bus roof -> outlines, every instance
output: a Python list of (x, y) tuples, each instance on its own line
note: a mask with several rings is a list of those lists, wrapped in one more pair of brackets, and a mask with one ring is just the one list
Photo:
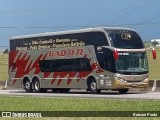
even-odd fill
[(96, 31), (105, 32), (105, 30), (133, 30), (133, 29), (121, 27), (96, 27), (92, 28), (88, 28), (73, 30), (62, 31), (54, 32), (47, 32), (43, 33), (33, 34), (23, 35), (10, 37), (10, 40), (21, 39), (27, 38), (40, 37), (46, 36), (59, 35), (67, 34), (80, 33), (88, 32), (92, 32)]

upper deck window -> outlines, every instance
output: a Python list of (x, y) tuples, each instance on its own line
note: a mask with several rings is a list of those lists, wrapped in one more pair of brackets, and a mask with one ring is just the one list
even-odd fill
[(10, 42), (10, 50), (34, 50), (45, 49), (60, 48), (77, 47), (92, 45), (97, 49), (97, 47), (106, 46), (108, 46), (108, 42), (106, 37), (104, 33), (102, 32), (94, 32), (90, 31), (92, 32), (87, 32), (73, 33), (57, 35), (42, 36), (36, 37), (32, 37), (16, 39), (11, 39)]
[(106, 31), (108, 34), (109, 39), (112, 46), (117, 48), (128, 49), (139, 49), (144, 48), (144, 47), (143, 43), (141, 39), (136, 32), (132, 31), (124, 30), (106, 30)]

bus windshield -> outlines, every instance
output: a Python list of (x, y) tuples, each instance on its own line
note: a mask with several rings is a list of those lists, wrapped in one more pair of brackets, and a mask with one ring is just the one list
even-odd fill
[(141, 39), (136, 32), (132, 31), (124, 30), (106, 30), (106, 31), (108, 34), (109, 42), (110, 40), (111, 46), (112, 46), (116, 48), (131, 49), (139, 49), (144, 48), (144, 47), (143, 43)]
[(147, 56), (145, 52), (137, 53), (139, 52), (129, 53), (123, 53), (125, 52), (121, 53), (123, 52), (119, 53), (118, 52), (119, 56), (118, 60), (115, 61), (116, 71), (121, 74), (143, 74), (148, 73), (148, 65)]

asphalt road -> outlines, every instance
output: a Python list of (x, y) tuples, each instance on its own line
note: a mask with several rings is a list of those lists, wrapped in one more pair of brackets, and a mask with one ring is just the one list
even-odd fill
[(146, 99), (158, 99), (159, 101), (160, 97), (160, 92), (146, 92), (134, 91), (130, 91), (126, 94), (119, 94), (119, 92), (115, 91), (102, 91), (102, 93), (100, 94), (91, 94), (84, 91), (86, 90), (71, 90), (71, 92), (67, 93), (53, 93), (50, 91), (49, 91), (46, 93), (27, 93), (23, 90), (22, 89), (16, 90), (11, 89), (9, 90), (0, 90), (0, 95), (15, 96), (23, 96), (21, 97), (25, 96), (44, 97), (64, 97), (81, 98), (95, 98), (112, 99), (143, 99), (141, 100)]
[(86, 90), (82, 90), (70, 89), (72, 90), (68, 93), (53, 93), (50, 91), (47, 92), (49, 93), (27, 93), (22, 89), (12, 88), (8, 86), (7, 89), (8, 90), (3, 90), (5, 87), (5, 82), (0, 82), (0, 95), (15, 96), (24, 96), (41, 97), (64, 97), (81, 98), (95, 98), (112, 99), (155, 99), (160, 100), (160, 80), (158, 81), (154, 80), (150, 80), (149, 86), (150, 85), (148, 92), (144, 92), (133, 89), (133, 91), (131, 88), (127, 94), (119, 94), (119, 92), (115, 91), (102, 91), (101, 94), (89, 94), (91, 93), (84, 91)]

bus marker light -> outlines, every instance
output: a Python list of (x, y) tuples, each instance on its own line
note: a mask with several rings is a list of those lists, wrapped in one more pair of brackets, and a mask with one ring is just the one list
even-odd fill
[(156, 59), (156, 51), (153, 47), (152, 49), (152, 53), (153, 59)]
[(115, 61), (116, 60), (118, 59), (118, 54), (117, 49), (114, 49), (113, 53)]

